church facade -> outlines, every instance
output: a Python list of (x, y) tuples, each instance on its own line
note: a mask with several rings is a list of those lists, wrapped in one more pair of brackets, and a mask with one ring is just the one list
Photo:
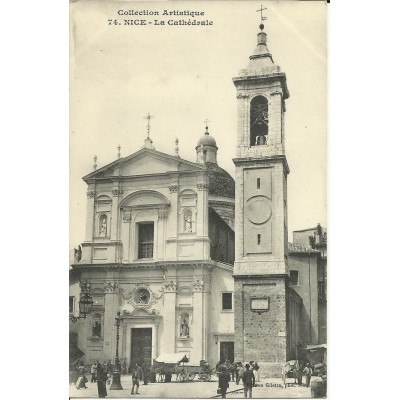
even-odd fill
[[(215, 365), (219, 360), (244, 361), (255, 360), (271, 375), (277, 375), (284, 361), (295, 358), (298, 344), (315, 344), (319, 341), (318, 334), (318, 318), (309, 319), (305, 313), (302, 294), (306, 289), (293, 288), (291, 279), (302, 267), (291, 269), (291, 262), (303, 247), (289, 246), (287, 227), (287, 178), (289, 170), (284, 147), (285, 140), (284, 123), (285, 101), (289, 96), (285, 75), (274, 62), (267, 46), (266, 35), (261, 25), (256, 48), (247, 67), (233, 80), (237, 90), (238, 112), (237, 152), (234, 161), (236, 169), (235, 180), (217, 164), (218, 147), (208, 128), (195, 147), (196, 163), (180, 159), (177, 142), (175, 154), (170, 155), (157, 151), (149, 135), (140, 150), (94, 171), (83, 178), (87, 185), (87, 207), (86, 234), (79, 257), (72, 265), (70, 277), (70, 315), (78, 316), (78, 302), (81, 291), (90, 292), (94, 302), (92, 313), (75, 323), (70, 322), (70, 332), (88, 364), (95, 360), (113, 360), (116, 353), (116, 333), (115, 318), (120, 311), (122, 318), (118, 351), (120, 360), (129, 365), (136, 362), (149, 364), (162, 353), (183, 353), (195, 364), (204, 359)], [(308, 288), (317, 287), (317, 274), (308, 280)], [(317, 268), (317, 250), (316, 254), (313, 270)]]
[[(79, 321), (78, 347), (84, 351), (87, 360), (101, 359), (114, 360), (116, 329), (114, 321), (118, 311), (122, 314), (120, 359), (128, 363), (137, 362), (149, 364), (162, 353), (182, 353), (195, 362), (212, 357), (216, 361), (221, 356), (233, 359), (233, 286), (234, 232), (232, 228), (234, 221), (234, 180), (216, 163), (217, 145), (207, 130), (197, 145), (197, 163), (192, 162), (156, 151), (149, 137), (142, 149), (128, 157), (122, 158), (84, 177), (87, 186), (87, 228), (80, 261), (73, 265), (73, 271), (89, 289), (94, 301), (93, 312), (85, 319)], [(74, 297), (79, 300), (79, 292)]]

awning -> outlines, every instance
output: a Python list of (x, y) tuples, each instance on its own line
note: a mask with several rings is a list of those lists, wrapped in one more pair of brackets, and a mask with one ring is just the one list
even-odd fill
[(70, 339), (69, 344), (69, 362), (70, 366), (72, 366), (76, 364), (82, 357), (85, 353), (79, 349), (77, 345), (72, 341)]
[(162, 353), (156, 360), (156, 362), (170, 364), (178, 364), (181, 362), (185, 363), (189, 361), (185, 354), (179, 353)]
[(306, 349), (304, 350), (312, 350), (319, 349), (324, 348), (322, 349), (327, 349), (327, 345), (325, 344), (321, 344), (319, 345), (307, 345)]

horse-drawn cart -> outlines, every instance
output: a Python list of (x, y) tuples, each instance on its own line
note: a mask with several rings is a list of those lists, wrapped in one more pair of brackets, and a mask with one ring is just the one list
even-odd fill
[(210, 381), (213, 371), (210, 367), (208, 362), (202, 359), (199, 364), (182, 364), (177, 370), (177, 381), (190, 381), (194, 380), (197, 376), (198, 381)]
[[(288, 360), (284, 365), (282, 369), (282, 377), (284, 389), (289, 384), (301, 384), (301, 375), (302, 373), (300, 369), (299, 361), (297, 360)], [(294, 379), (294, 381), (288, 381), (288, 378)]]
[(169, 354), (162, 354), (155, 360), (153, 360), (153, 364), (151, 370), (153, 373), (158, 374), (158, 382), (170, 382), (172, 374), (176, 374), (176, 381), (181, 382), (193, 381), (196, 377), (199, 381), (210, 381), (212, 375), (214, 371), (210, 368), (209, 363), (202, 359), (199, 364), (190, 363), (188, 358), (180, 353), (171, 353)]
[(151, 371), (156, 374), (158, 374), (158, 382), (166, 382), (171, 381), (171, 375), (178, 372), (179, 365), (189, 361), (185, 354), (177, 353), (165, 353), (160, 355), (157, 359), (153, 359), (153, 363), (151, 367)]

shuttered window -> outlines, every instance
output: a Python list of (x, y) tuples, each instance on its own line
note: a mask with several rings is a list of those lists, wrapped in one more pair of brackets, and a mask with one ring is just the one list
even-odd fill
[(147, 258), (153, 258), (154, 238), (154, 223), (144, 223), (139, 225), (139, 233), (138, 254), (138, 259)]

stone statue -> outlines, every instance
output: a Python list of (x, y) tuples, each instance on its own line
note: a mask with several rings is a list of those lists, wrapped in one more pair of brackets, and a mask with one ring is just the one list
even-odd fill
[(106, 237), (107, 233), (107, 220), (104, 218), (101, 225), (100, 229), (100, 233), (99, 236), (102, 237)]
[(185, 316), (183, 317), (182, 318), (181, 331), (180, 336), (183, 337), (189, 337), (189, 327), (187, 321), (187, 317)]
[(189, 233), (193, 232), (193, 227), (192, 214), (191, 210), (186, 210), (184, 214), (184, 231), (185, 233)]

